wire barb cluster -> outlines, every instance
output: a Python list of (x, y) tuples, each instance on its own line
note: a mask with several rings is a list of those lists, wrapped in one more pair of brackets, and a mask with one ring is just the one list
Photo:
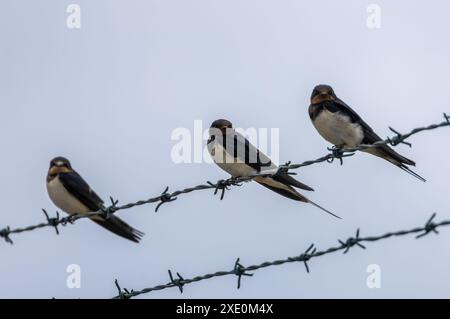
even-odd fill
[(450, 225), (450, 220), (445, 220), (435, 223), (433, 221), (437, 213), (433, 213), (424, 226), (413, 228), (408, 230), (404, 230), (386, 233), (378, 236), (360, 237), (360, 232), (357, 228), (356, 235), (345, 240), (338, 240), (339, 246), (331, 247), (324, 250), (317, 250), (312, 243), (304, 252), (297, 256), (291, 257), (284, 259), (264, 262), (259, 264), (246, 267), (241, 264), (239, 257), (236, 261), (232, 270), (224, 271), (217, 271), (217, 272), (186, 279), (177, 273), (178, 278), (174, 279), (169, 269), (170, 282), (169, 283), (147, 288), (140, 290), (133, 290), (121, 289), (116, 280), (115, 283), (119, 293), (112, 299), (127, 299), (155, 291), (176, 287), (183, 293), (183, 287), (188, 284), (213, 278), (232, 275), (237, 276), (238, 280), (237, 288), (241, 288), (241, 280), (242, 276), (253, 276), (255, 271), (264, 268), (281, 265), (294, 262), (303, 262), (307, 273), (311, 272), (307, 261), (313, 258), (319, 257), (339, 251), (343, 251), (344, 254), (348, 253), (351, 248), (355, 246), (366, 249), (362, 242), (372, 242), (382, 240), (396, 236), (404, 236), (412, 234), (417, 234), (416, 239), (422, 238), (432, 232), (438, 234), (437, 228)]
[(342, 166), (344, 157), (352, 156), (358, 151), (362, 151), (370, 148), (388, 144), (395, 146), (401, 143), (411, 146), (410, 143), (405, 142), (406, 139), (420, 132), (431, 130), (442, 127), (450, 126), (450, 116), (444, 113), (444, 121), (440, 123), (413, 129), (408, 133), (402, 134), (391, 128), (389, 129), (397, 135), (370, 145), (362, 145), (351, 149), (329, 148), (330, 153), (315, 160), (311, 160), (298, 164), (292, 164), (289, 162), (280, 166), (277, 172), (268, 174), (262, 173), (259, 175), (244, 177), (234, 177), (220, 180), (214, 183), (207, 181), (207, 183), (171, 192), (168, 187), (158, 196), (119, 206), (119, 201), (110, 197), (111, 204), (107, 207), (102, 208), (100, 211), (84, 214), (78, 214), (60, 218), (59, 212), (56, 212), (56, 217), (49, 217), (48, 213), (43, 209), (46, 218), (46, 222), (22, 228), (11, 229), (8, 225), (0, 230), (0, 238), (3, 238), (7, 243), (14, 244), (9, 235), (26, 232), (46, 227), (53, 227), (58, 235), (59, 233), (58, 226), (61, 225), (73, 224), (76, 220), (101, 215), (107, 218), (111, 215), (119, 211), (153, 203), (157, 203), (155, 210), (156, 213), (162, 205), (177, 200), (180, 195), (189, 193), (200, 190), (214, 189), (214, 196), (220, 192), (220, 199), (223, 200), (226, 191), (233, 186), (240, 186), (244, 183), (252, 180), (257, 176), (261, 176), (274, 175), (282, 173), (295, 174), (292, 170), (318, 163), (325, 162), (332, 163), (337, 158)]

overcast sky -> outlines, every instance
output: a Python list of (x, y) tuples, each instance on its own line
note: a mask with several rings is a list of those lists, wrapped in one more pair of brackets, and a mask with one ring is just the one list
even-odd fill
[[(405, 132), (417, 126), (440, 122), (444, 111), (449, 112), (450, 48), (448, 40), (450, 3), (446, 1), (376, 1), (381, 9), (381, 29), (367, 27), (369, 1), (227, 0), (75, 1), (81, 8), (81, 29), (69, 29), (66, 24), (68, 1), (54, 0), (31, 1), (2, 0), (0, 11), (0, 186), (2, 201), (0, 226), (18, 227), (43, 222), (42, 207), (55, 215), (56, 208), (47, 196), (45, 178), (51, 157), (64, 155), (104, 200), (112, 196), (125, 203), (156, 196), (168, 185), (173, 190), (229, 177), (213, 163), (176, 164), (171, 160), (172, 132), (178, 128), (194, 129), (194, 121), (201, 120), (205, 130), (216, 118), (227, 118), (240, 127), (279, 129), (279, 162), (300, 162), (324, 155), (329, 144), (320, 137), (311, 124), (307, 112), (311, 91), (316, 84), (327, 83), (383, 137), (389, 136), (388, 125)], [(345, 160), (344, 165), (322, 163), (298, 170), (298, 179), (316, 189), (308, 197), (344, 218), (340, 221), (309, 205), (286, 199), (254, 183), (230, 190), (222, 201), (209, 190), (186, 195), (154, 212), (154, 204), (119, 212), (118, 216), (147, 234), (138, 245), (113, 235), (86, 219), (60, 229), (59, 237), (51, 227), (13, 236), (14, 246), (0, 241), (0, 297), (108, 298), (115, 295), (114, 278), (118, 278), (123, 287), (138, 289), (168, 282), (167, 269), (178, 271), (186, 278), (214, 271), (231, 269), (237, 257), (246, 265), (297, 255), (313, 243), (322, 250), (353, 234), (358, 226), (364, 236), (422, 225), (434, 211), (440, 219), (450, 219), (448, 192), (449, 129), (444, 128), (412, 137), (413, 149), (400, 144), (397, 151), (417, 162), (416, 171), (429, 180), (424, 184), (387, 162), (363, 153)], [(409, 297), (450, 297), (450, 230), (442, 229), (439, 236), (396, 238), (367, 245), (367, 250), (353, 249), (346, 255), (338, 253), (311, 260), (309, 275), (302, 264), (292, 264), (260, 270), (252, 277), (244, 277), (241, 290), (237, 290), (235, 277), (218, 278), (186, 286), (182, 296), (176, 288), (147, 294), (142, 298), (276, 298), (351, 297), (374, 298)], [(72, 263), (81, 267), (81, 288), (68, 289), (66, 267)], [(379, 264), (381, 271), (381, 288), (369, 289), (366, 284), (369, 264)]]

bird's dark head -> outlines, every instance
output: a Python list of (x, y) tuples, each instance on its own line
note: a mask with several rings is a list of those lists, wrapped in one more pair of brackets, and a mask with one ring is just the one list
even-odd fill
[(56, 157), (50, 161), (50, 165), (48, 173), (49, 176), (53, 176), (53, 177), (60, 173), (67, 173), (72, 171), (72, 168), (70, 163), (69, 160), (63, 157)]
[(224, 135), (228, 134), (226, 133), (232, 130), (232, 123), (229, 121), (225, 119), (218, 119), (213, 122), (210, 127), (210, 133), (212, 136), (211, 132), (218, 132), (218, 130)]
[(317, 104), (321, 103), (325, 101), (334, 101), (337, 97), (334, 92), (331, 86), (320, 84), (322, 85), (317, 85), (313, 90), (312, 94), (311, 95), (311, 104)]

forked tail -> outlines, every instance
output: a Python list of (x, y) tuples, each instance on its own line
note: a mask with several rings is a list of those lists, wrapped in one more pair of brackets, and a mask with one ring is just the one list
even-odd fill
[(308, 202), (313, 205), (327, 213), (335, 217), (335, 218), (342, 219), (341, 217), (335, 214), (324, 208), (312, 201), (308, 199)]
[(403, 164), (399, 164), (401, 165), (396, 165), (400, 168), (411, 175), (424, 182), (426, 182), (426, 179), (421, 176), (415, 172), (410, 169), (410, 168)]

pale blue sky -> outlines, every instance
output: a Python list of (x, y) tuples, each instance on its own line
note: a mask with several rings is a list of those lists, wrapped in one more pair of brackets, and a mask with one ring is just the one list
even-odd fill
[[(41, 207), (53, 213), (57, 210), (46, 195), (45, 178), (50, 158), (63, 154), (105, 200), (110, 194), (124, 203), (157, 195), (168, 185), (173, 190), (227, 177), (217, 166), (208, 164), (175, 165), (170, 158), (172, 130), (179, 127), (193, 128), (194, 120), (203, 120), (206, 127), (217, 118), (226, 117), (239, 127), (280, 128), (280, 161), (302, 162), (325, 154), (328, 145), (312, 127), (307, 112), (310, 93), (317, 83), (331, 83), (338, 95), (351, 106), (384, 138), (390, 125), (403, 132), (417, 126), (441, 121), (441, 113), (450, 110), (447, 94), (450, 81), (449, 1), (377, 1), (382, 10), (381, 29), (371, 30), (366, 27), (366, 8), (373, 1), (227, 0), (76, 1), (46, 0), (38, 1), (4, 0), (0, 1), (0, 147), (0, 187), (2, 198), (0, 226), (20, 227), (43, 221)], [(118, 278), (124, 287), (137, 289), (168, 282), (167, 269), (176, 270), (186, 277), (231, 268), (237, 256), (246, 265), (299, 254), (312, 242), (325, 249), (360, 228), (363, 236), (422, 225), (433, 211), (441, 218), (450, 218), (448, 207), (448, 128), (415, 136), (412, 149), (400, 145), (397, 150), (418, 162), (416, 171), (429, 180), (424, 184), (382, 160), (361, 153), (347, 160), (344, 166), (321, 164), (299, 170), (299, 179), (317, 190), (308, 196), (345, 219), (337, 220), (308, 205), (290, 201), (254, 183), (229, 192), (222, 202), (209, 191), (195, 192), (163, 207), (156, 215), (153, 204), (118, 213), (120, 217), (147, 234), (139, 246), (108, 233), (86, 219), (61, 229), (60, 237), (50, 228), (12, 237), (14, 246), (0, 243), (0, 297), (106, 298), (115, 295), (114, 278)], [(236, 290), (235, 278), (225, 277), (188, 285), (182, 298), (449, 297), (450, 231), (443, 229), (440, 235), (422, 239), (402, 238), (367, 245), (367, 251), (356, 249), (345, 256), (339, 253), (310, 261), (311, 273), (307, 275), (302, 264), (293, 264), (261, 270), (252, 278), (244, 278), (241, 290)], [(82, 6), (82, 26), (79, 31), (66, 28), (66, 8), (71, 2)], [(81, 265), (81, 289), (66, 288), (66, 266), (73, 263)], [(382, 269), (382, 288), (368, 290), (366, 266), (375, 263)], [(145, 298), (181, 297), (177, 288), (148, 294)]]

